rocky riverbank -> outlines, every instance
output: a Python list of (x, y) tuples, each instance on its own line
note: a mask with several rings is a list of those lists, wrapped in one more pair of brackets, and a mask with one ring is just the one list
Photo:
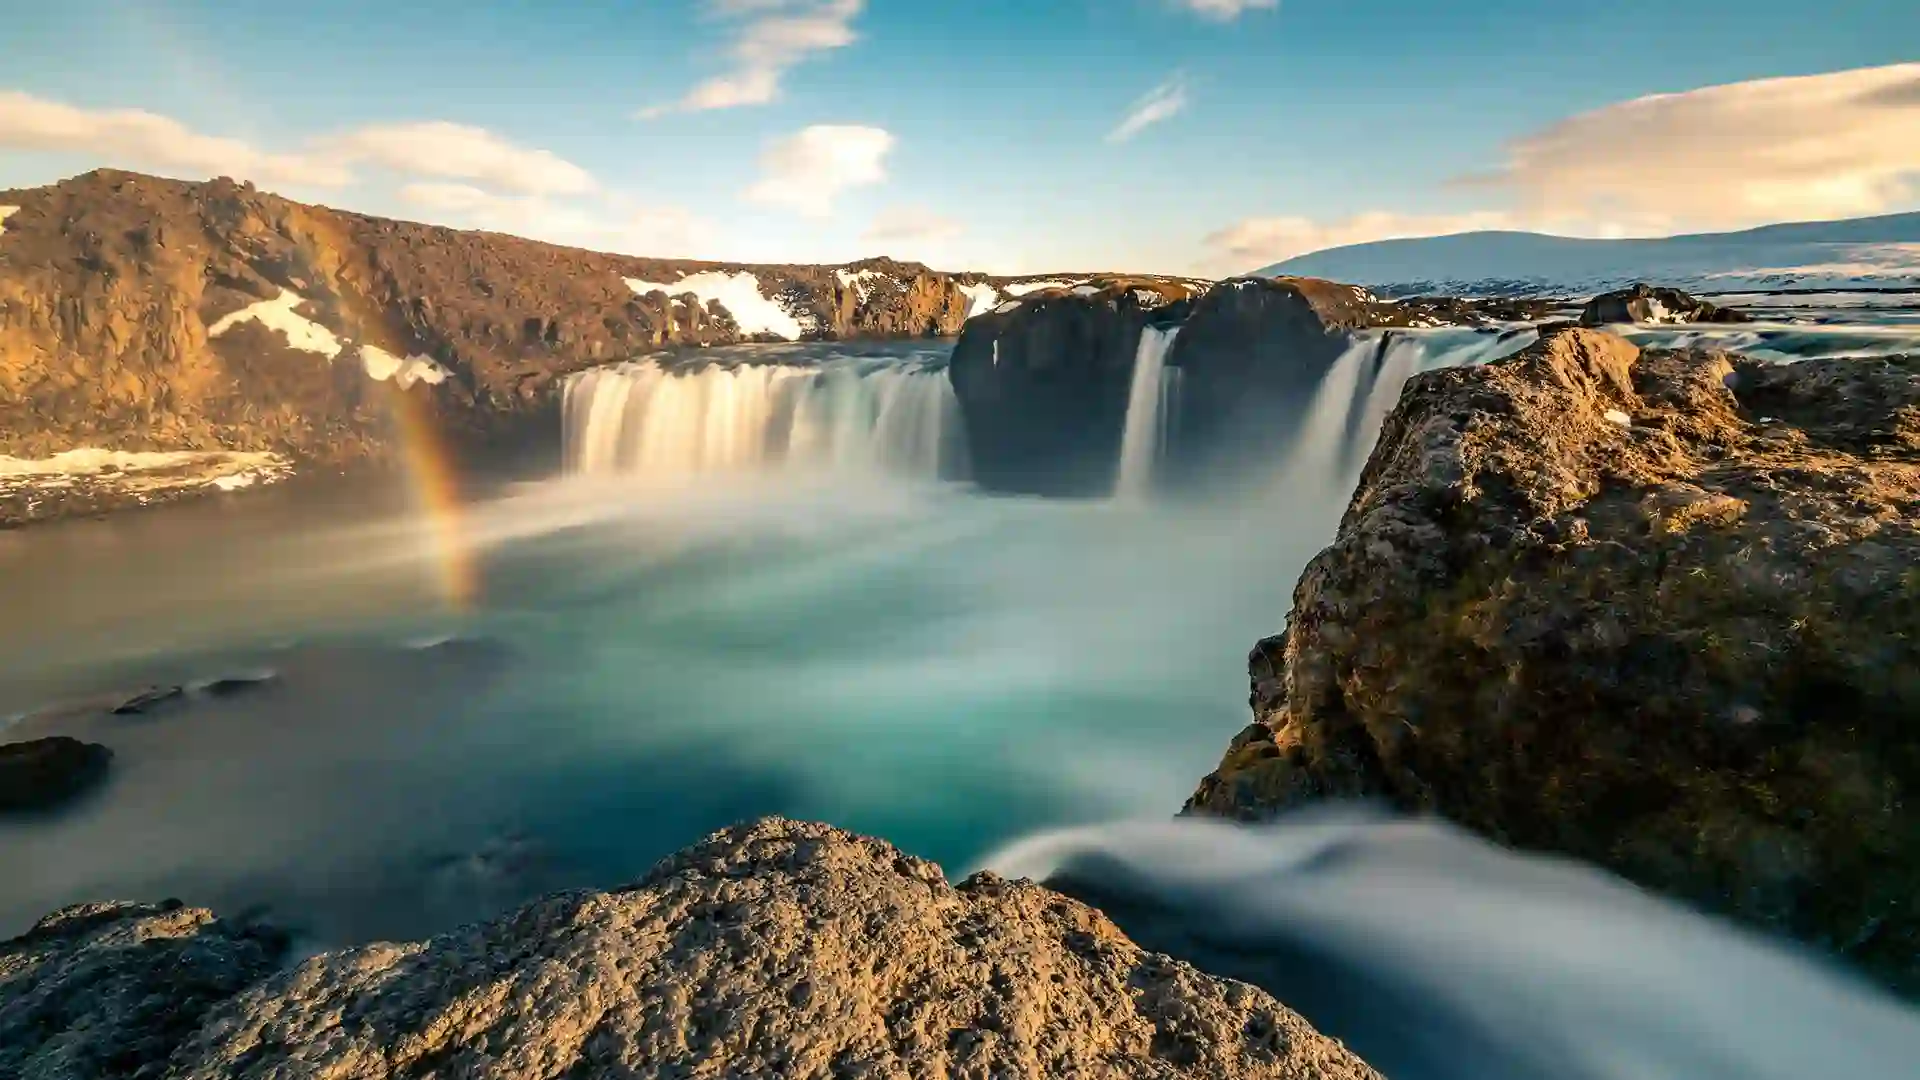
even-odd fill
[(1139, 949), (1097, 911), (1038, 886), (982, 874), (952, 887), (934, 865), (828, 826), (771, 820), (727, 830), (660, 863), (644, 880), (613, 892), (558, 894), (512, 914), (421, 943), (373, 945), (286, 965), (286, 937), (181, 905), (98, 905), (61, 911), (0, 949), (0, 1073), (11, 1076), (230, 1078), (301, 1075), (522, 1077), (527, 1076), (1080, 1076), (1378, 1080), (1378, 1074), (1266, 993)]
[(1308, 565), (1283, 632), (1251, 655), (1253, 723), (1191, 799), (1190, 811), (1257, 820), (1323, 796), (1382, 795), (1410, 810), (1437, 812), (1506, 844), (1577, 855), (1671, 894), (1837, 952), (1910, 994), (1920, 988), (1919, 767), (1912, 751), (1920, 695), (1920, 358), (1823, 360), (1772, 366), (1717, 352), (1645, 352), (1605, 332), (1563, 326), (1508, 361), (1417, 376), (1386, 425), (1333, 544)]

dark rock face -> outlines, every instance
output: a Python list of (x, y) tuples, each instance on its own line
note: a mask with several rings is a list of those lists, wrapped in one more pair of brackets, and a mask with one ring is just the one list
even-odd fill
[(826, 826), (771, 820), (727, 830), (663, 862), (638, 884), (615, 892), (559, 894), (503, 918), (421, 943), (376, 945), (322, 956), (271, 974), (272, 940), (235, 931), (192, 909), (115, 906), (64, 912), (0, 950), (0, 1068), (6, 1075), (211, 1078), (286, 1076), (966, 1076), (1378, 1080), (1378, 1074), (1263, 992), (1140, 950), (1098, 912), (1042, 887), (981, 874), (953, 888), (934, 865)]
[[(816, 266), (743, 267), (605, 255), (499, 235), (391, 221), (297, 203), (225, 180), (191, 184), (102, 169), (46, 188), (0, 192), (0, 206), (17, 206), (0, 233), (0, 454), (37, 459), (80, 446), (132, 451), (261, 451), (331, 467), (394, 456), (397, 399), (469, 451), (524, 429), (546, 435), (558, 425), (553, 388), (568, 373), (670, 344), (720, 344), (743, 339), (738, 321), (721, 304), (657, 291), (637, 296), (626, 280), (672, 283), (705, 271), (746, 272), (814, 338), (957, 334), (969, 306), (962, 279), (908, 263), (874, 259), (848, 269)], [(317, 324), (333, 341), (317, 352), (253, 318), (212, 333), (218, 321), (283, 292), (304, 299), (291, 312)], [(407, 388), (369, 376), (365, 347), (399, 358), (420, 356), (446, 372), (444, 381)]]
[(1187, 285), (1155, 279), (1097, 279), (1074, 289), (1051, 289), (1027, 294), (966, 322), (948, 369), (966, 424), (975, 481), (993, 490), (1060, 496), (1104, 495), (1113, 488), (1133, 370), (1142, 331), (1148, 325), (1176, 325), (1193, 306), (1192, 291)]
[(1465, 326), (1492, 326), (1504, 323), (1545, 321), (1553, 317), (1561, 304), (1549, 299), (1509, 298), (1467, 298), (1444, 296), (1416, 296), (1392, 301), (1389, 306), (1398, 310), (1404, 321), (1395, 322), (1383, 317), (1376, 317), (1375, 325), (1393, 325), (1413, 327)]
[(1579, 319), (1581, 325), (1591, 327), (1633, 323), (1743, 323), (1751, 320), (1737, 309), (1722, 308), (1678, 290), (1641, 283), (1628, 288), (1596, 296), (1584, 308)]
[(62, 736), (0, 745), (0, 811), (27, 811), (51, 808), (78, 794), (104, 777), (112, 753), (106, 747)]
[(1251, 659), (1254, 720), (1188, 804), (1191, 811), (1255, 819), (1321, 795), (1370, 794), (1442, 814), (1503, 842), (1591, 859), (1656, 888), (1844, 954), (1906, 992), (1920, 991), (1920, 756), (1920, 368), (1920, 358), (1816, 361), (1773, 367), (1714, 352), (1644, 352), (1610, 334), (1563, 326), (1508, 361), (1419, 375), (1389, 418), (1334, 543), (1311, 562), (1297, 587), (1285, 634), (1259, 644)]
[(1393, 321), (1396, 313), (1357, 287), (1304, 278), (1244, 278), (1221, 282), (1196, 303), (1167, 359), (1181, 374), (1176, 425), (1179, 435), (1172, 467), (1184, 483), (1192, 483), (1215, 473), (1223, 458), (1245, 457), (1266, 458), (1291, 436), (1325, 373), (1353, 342), (1352, 330)]

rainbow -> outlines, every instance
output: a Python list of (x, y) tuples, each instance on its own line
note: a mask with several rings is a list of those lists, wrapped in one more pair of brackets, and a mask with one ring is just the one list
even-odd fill
[(452, 611), (465, 612), (475, 607), (481, 593), (481, 577), (474, 545), (467, 525), (459, 467), (424, 401), (424, 395), (415, 395), (392, 384), (387, 385), (389, 408), (402, 450), (402, 459), (416, 505), (428, 531), (436, 587), (443, 603)]

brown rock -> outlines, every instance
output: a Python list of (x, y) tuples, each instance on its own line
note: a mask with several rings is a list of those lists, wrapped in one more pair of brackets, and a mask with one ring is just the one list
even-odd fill
[(1696, 298), (1680, 290), (1641, 283), (1630, 287), (1599, 295), (1590, 300), (1578, 318), (1581, 325), (1591, 327), (1635, 323), (1742, 323), (1750, 321), (1747, 315), (1737, 309), (1723, 308)]
[(1408, 808), (1436, 811), (1508, 844), (1571, 853), (1702, 905), (1843, 953), (1906, 991), (1920, 990), (1920, 760), (1912, 751), (1920, 719), (1920, 358), (1813, 361), (1778, 367), (1711, 352), (1642, 352), (1611, 334), (1549, 327), (1540, 344), (1500, 363), (1418, 376), (1388, 420), (1335, 540), (1302, 574), (1285, 636), (1262, 644), (1253, 663), (1255, 720), (1195, 795), (1190, 810), (1254, 819), (1323, 794), (1384, 794)]
[[(1139, 950), (1099, 913), (1039, 886), (981, 875), (952, 888), (934, 865), (827, 826), (771, 820), (727, 830), (665, 861), (630, 889), (557, 895), (501, 919), (410, 945), (384, 944), (324, 955), (272, 976), (258, 970), (247, 943), (203, 913), (112, 907), (0, 948), (0, 1067), (18, 1075), (221, 1077), (310, 1076), (835, 1076), (1174, 1077), (1378, 1080), (1378, 1074), (1262, 992)], [(172, 1010), (181, 949), (197, 950), (200, 995)], [(132, 1009), (128, 994), (81, 995), (101, 986), (145, 989), (146, 1006)]]

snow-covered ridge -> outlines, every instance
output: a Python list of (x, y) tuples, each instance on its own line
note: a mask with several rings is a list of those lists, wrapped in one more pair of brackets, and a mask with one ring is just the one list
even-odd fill
[(344, 349), (344, 344), (327, 328), (296, 313), (296, 308), (306, 302), (306, 297), (282, 288), (276, 298), (257, 302), (220, 319), (208, 328), (209, 337), (219, 337), (243, 322), (254, 321), (269, 329), (284, 333), (291, 348), (312, 352), (334, 360)]
[(799, 341), (806, 330), (799, 319), (776, 298), (769, 298), (762, 291), (759, 279), (751, 272), (707, 271), (683, 277), (673, 282), (651, 282), (636, 278), (622, 279), (637, 296), (657, 291), (675, 298), (690, 293), (703, 305), (717, 301), (731, 314), (743, 335), (770, 335), (788, 341)]
[(1742, 232), (1649, 239), (1597, 240), (1512, 232), (1486, 232), (1379, 242), (1325, 250), (1269, 266), (1258, 273), (1313, 276), (1371, 286), (1396, 295), (1429, 294), (1500, 296), (1591, 295), (1648, 281), (1698, 294), (1789, 289), (1920, 288), (1920, 212), (1874, 218), (1770, 226)]
[(5, 222), (12, 215), (18, 212), (21, 208), (17, 206), (0, 206), (0, 235), (4, 235), (5, 231)]

